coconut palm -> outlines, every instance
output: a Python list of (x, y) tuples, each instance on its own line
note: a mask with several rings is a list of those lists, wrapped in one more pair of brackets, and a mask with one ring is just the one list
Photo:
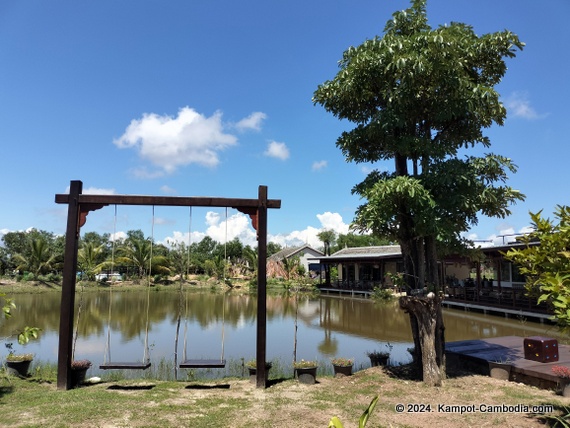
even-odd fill
[[(168, 274), (170, 273), (168, 258), (164, 256), (156, 256), (152, 255), (152, 242), (147, 239), (128, 238), (125, 242), (118, 250), (119, 257), (115, 260), (119, 264), (123, 264), (137, 267), (139, 280), (149, 273)], [(152, 267), (152, 272), (147, 271), (151, 265)], [(151, 261), (151, 254), (152, 256), (152, 264)]]
[(337, 236), (335, 231), (330, 229), (326, 229), (317, 234), (318, 239), (322, 241), (324, 245), (324, 251), (325, 255), (329, 255), (329, 257), (331, 252), (330, 249), (331, 245), (335, 242)]
[(94, 280), (96, 275), (101, 269), (102, 258), (104, 253), (104, 246), (100, 245), (98, 246), (91, 242), (83, 243), (82, 247), (78, 251), (78, 266), (81, 271), (84, 272), (88, 280)]
[(36, 278), (41, 275), (49, 272), (50, 271), (55, 260), (55, 256), (51, 250), (46, 240), (41, 238), (38, 238), (29, 240), (30, 250), (29, 255), (25, 256), (19, 253), (13, 256), (13, 260), (16, 264), (16, 269), (19, 270), (31, 272)]

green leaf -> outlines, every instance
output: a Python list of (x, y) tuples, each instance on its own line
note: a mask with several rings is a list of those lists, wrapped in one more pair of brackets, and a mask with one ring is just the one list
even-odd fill
[(338, 417), (334, 416), (336, 417), (331, 418), (330, 422), (329, 423), (328, 428), (344, 428), (343, 424), (341, 422)]
[(360, 418), (359, 423), (359, 428), (364, 428), (367, 422), (370, 415), (374, 409), (378, 401), (379, 397), (380, 396), (377, 396), (373, 398), (373, 399), (366, 410), (364, 412)]

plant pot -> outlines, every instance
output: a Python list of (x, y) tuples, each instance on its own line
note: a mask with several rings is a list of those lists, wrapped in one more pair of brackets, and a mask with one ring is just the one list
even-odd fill
[(6, 361), (6, 368), (8, 373), (12, 375), (23, 377), (27, 377), (28, 375), (29, 368), (31, 364), (31, 360), (26, 360), (24, 361)]
[(557, 388), (557, 394), (566, 397), (570, 397), (570, 379), (566, 378), (559, 378)]
[(295, 377), (300, 383), (307, 384), (316, 384), (317, 368), (315, 365), (315, 367), (301, 368), (295, 368)]
[(334, 365), (333, 363), (333, 366), (335, 377), (339, 377), (350, 376), (352, 375), (352, 370), (353, 366), (352, 365), (346, 366)]
[(507, 363), (489, 362), (489, 367), (490, 377), (501, 380), (510, 380), (512, 365)]
[[(254, 384), (256, 384), (257, 380), (257, 368), (250, 367), (246, 367), (248, 368), (250, 382)], [(268, 362), (266, 362), (265, 367), (266, 373), (268, 373), (272, 366), (272, 363)]]
[(70, 387), (73, 388), (77, 387), (83, 383), (84, 383), (86, 375), (88, 368), (80, 368), (74, 369), (72, 368), (69, 373), (70, 377)]
[(389, 356), (370, 356), (371, 365), (372, 367), (381, 366), (386, 366), (388, 363)]

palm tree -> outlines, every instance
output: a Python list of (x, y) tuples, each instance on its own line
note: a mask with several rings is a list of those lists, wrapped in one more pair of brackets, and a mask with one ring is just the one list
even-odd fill
[[(164, 256), (153, 256), (151, 261), (152, 247), (152, 242), (148, 239), (129, 238), (125, 242), (125, 244), (118, 249), (119, 256), (116, 260), (118, 264), (125, 264), (137, 267), (139, 280), (149, 273), (169, 274), (170, 272), (168, 259)], [(152, 272), (147, 271), (152, 265)]]
[(104, 251), (104, 246), (100, 245), (98, 246), (92, 242), (87, 242), (82, 245), (78, 252), (78, 265), (80, 270), (86, 274), (88, 280), (94, 280), (96, 274), (100, 271), (102, 266), (101, 261)]
[(330, 256), (330, 249), (331, 245), (335, 242), (337, 236), (335, 231), (331, 229), (326, 229), (321, 232), (317, 234), (318, 239), (322, 241), (324, 245), (324, 252), (325, 256)]
[(179, 275), (181, 283), (185, 276), (190, 270), (190, 257), (189, 248), (182, 242), (174, 243), (168, 254), (169, 263), (174, 274)]
[(243, 256), (248, 268), (252, 273), (253, 276), (256, 276), (258, 267), (258, 253), (257, 249), (253, 249), (248, 245), (244, 248), (243, 252)]
[(13, 256), (13, 260), (16, 264), (16, 269), (19, 270), (31, 272), (36, 278), (41, 275), (50, 271), (54, 262), (56, 257), (51, 250), (46, 240), (41, 238), (37, 238), (29, 241), (30, 247), (30, 253), (27, 257), (22, 254), (16, 254)]

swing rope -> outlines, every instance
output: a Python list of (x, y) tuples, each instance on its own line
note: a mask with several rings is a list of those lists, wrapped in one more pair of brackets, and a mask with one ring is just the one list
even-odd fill
[(224, 253), (224, 282), (228, 281), (227, 280), (227, 246), (228, 226), (228, 207), (225, 207), (225, 232)]
[(153, 204), (152, 211), (151, 241), (150, 244), (150, 255), (148, 276), (147, 297), (146, 315), (145, 338), (145, 343), (143, 355), (143, 361), (147, 364), (150, 360), (150, 355), (148, 335), (149, 333), (149, 319), (150, 297), (151, 280), (152, 270), (153, 251), (154, 241), (155, 212), (155, 207)]
[[(112, 301), (113, 275), (111, 275), (111, 284), (109, 288), (108, 326), (107, 327), (107, 339), (105, 348), (104, 361), (102, 365), (100, 365), (100, 369), (104, 370), (113, 369), (136, 369), (147, 370), (151, 365), (150, 360), (148, 334), (149, 330), (150, 285), (151, 283), (152, 256), (154, 235), (154, 205), (153, 208), (153, 214), (151, 238), (150, 257), (149, 265), (146, 315), (145, 338), (144, 343), (143, 362), (112, 362), (111, 355), (111, 329)], [(115, 204), (115, 210), (113, 232), (113, 241), (111, 261), (111, 274), (113, 273), (114, 267), (115, 252), (116, 232), (117, 207)]]
[[(184, 343), (182, 360), (185, 361), (187, 360), (187, 343), (188, 321), (188, 298), (186, 294), (185, 303), (185, 314), (184, 337)], [(191, 234), (192, 228), (192, 208), (190, 205), (189, 210), (189, 220), (188, 235), (187, 262), (187, 278), (189, 277), (190, 261)], [(188, 289), (186, 293), (188, 295)]]
[(220, 361), (224, 361), (225, 333), (225, 299), (226, 293), (224, 290), (222, 309), (222, 335), (221, 354)]
[[(107, 335), (104, 357), (103, 365), (106, 365), (111, 359), (110, 341), (111, 335), (112, 296), (113, 282), (114, 277), (115, 276), (111, 275), (111, 285), (109, 288), (109, 299), (108, 312)], [(113, 273), (114, 269), (115, 252), (116, 244), (116, 234), (117, 212), (117, 206), (115, 203), (114, 208), (113, 235), (113, 239), (111, 257), (111, 274)]]
[[(224, 358), (225, 352), (225, 297), (226, 293), (224, 291), (222, 308), (221, 349), (221, 355), (219, 360), (202, 359), (190, 360), (187, 359), (187, 340), (189, 312), (188, 290), (186, 294), (185, 311), (184, 344), (183, 353), (183, 361), (179, 367), (182, 368), (224, 368), (226, 363)], [(224, 280), (225, 278), (225, 259), (227, 252), (227, 206), (226, 208), (226, 241), (224, 249)], [(190, 208), (190, 210), (189, 242), (190, 240), (192, 212)], [(189, 246), (188, 252), (190, 251), (190, 244)]]

